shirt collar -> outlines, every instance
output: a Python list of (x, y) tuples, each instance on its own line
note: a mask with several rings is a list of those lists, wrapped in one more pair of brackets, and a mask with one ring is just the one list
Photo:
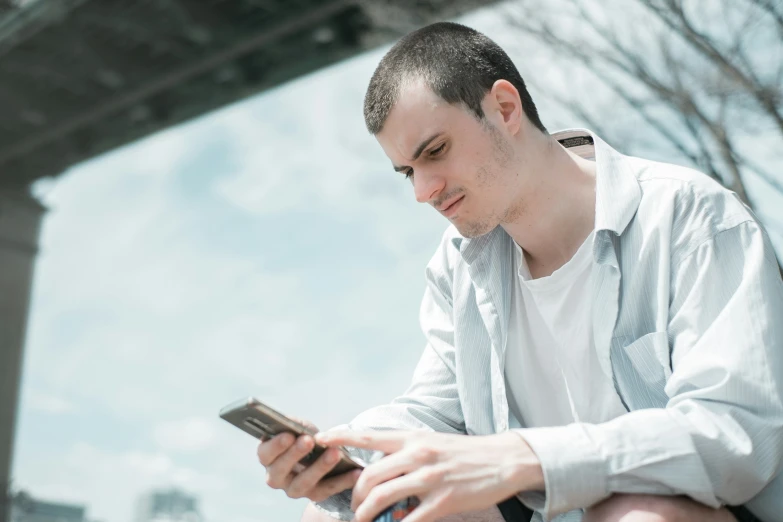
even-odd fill
[[(551, 135), (564, 146), (579, 156), (596, 160), (596, 204), (595, 231), (606, 230), (621, 235), (637, 211), (641, 198), (641, 189), (635, 174), (626, 157), (615, 150), (595, 134), (587, 129), (575, 128), (557, 132)], [(490, 243), (503, 237), (508, 237), (503, 228), (499, 226), (487, 234), (474, 238), (456, 238), (463, 258), (468, 264), (472, 263), (476, 258)]]
[(619, 153), (591, 131), (584, 129), (569, 129), (554, 133), (552, 137), (575, 153), (585, 158), (596, 159), (596, 203), (595, 230), (609, 230), (620, 236), (637, 211), (641, 198), (641, 189), (634, 171), (629, 164), (627, 157)]

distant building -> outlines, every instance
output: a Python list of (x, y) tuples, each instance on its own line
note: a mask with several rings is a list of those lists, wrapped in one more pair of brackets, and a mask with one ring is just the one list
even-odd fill
[(28, 494), (24, 492), (20, 492), (12, 497), (11, 501), (10, 522), (87, 522), (86, 515), (86, 508), (83, 506), (42, 501), (33, 498)]
[(156, 490), (140, 496), (137, 505), (136, 522), (202, 522), (202, 517), (199, 511), (197, 498), (189, 495), (178, 489)]

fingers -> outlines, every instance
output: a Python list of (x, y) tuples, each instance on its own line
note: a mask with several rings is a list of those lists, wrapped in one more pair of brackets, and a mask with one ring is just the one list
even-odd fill
[(257, 453), (259, 461), (262, 465), (266, 467), (270, 465), (295, 442), (295, 438), (293, 434), (288, 433), (284, 433), (267, 440), (262, 440), (258, 447)]
[(291, 482), (294, 469), (298, 462), (310, 452), (314, 446), (314, 442), (311, 436), (303, 435), (298, 438), (295, 444), (291, 445), (283, 452), (276, 457), (271, 463), (266, 466), (267, 470), (267, 484), (276, 489), (286, 489)]
[(320, 432), (315, 437), (317, 442), (323, 445), (330, 446), (347, 446), (365, 449), (379, 450), (387, 454), (397, 452), (403, 447), (405, 440), (411, 436), (410, 432), (402, 431), (365, 431), (361, 432), (357, 431), (330, 431), (328, 432)]
[(387, 456), (367, 467), (361, 475), (356, 484), (353, 491), (352, 506), (354, 510), (363, 502), (371, 490), (379, 484), (383, 483), (407, 473), (416, 468), (404, 452), (399, 452), (394, 454)]
[(355, 470), (322, 481), (313, 489), (307, 497), (316, 502), (322, 501), (333, 495), (352, 488), (361, 474), (361, 470)]
[[(340, 451), (334, 448), (331, 448), (325, 452), (311, 465), (304, 469), (296, 475), (288, 487), (287, 492), (288, 496), (292, 498), (297, 498), (308, 497), (311, 492), (319, 483), (327, 473), (331, 471), (340, 459)], [(345, 489), (354, 485), (352, 484)]]
[[(355, 511), (355, 522), (371, 522), (386, 508), (399, 501), (412, 496), (416, 496), (424, 489), (422, 481), (415, 473), (410, 475), (405, 475), (401, 477), (379, 485), (372, 489), (367, 497)], [(414, 514), (419, 508), (414, 509)], [(408, 522), (408, 516), (404, 520)]]
[(290, 498), (306, 498), (318, 502), (354, 486), (362, 470), (357, 470), (324, 480), (323, 477), (333, 469), (340, 459), (340, 451), (335, 448), (329, 449), (311, 465), (305, 468), (298, 462), (313, 449), (315, 443), (312, 437), (305, 435), (295, 439), (293, 435), (285, 433), (277, 436), (259, 445), (258, 452), (259, 461), (267, 468), (267, 484), (272, 488), (284, 490)]

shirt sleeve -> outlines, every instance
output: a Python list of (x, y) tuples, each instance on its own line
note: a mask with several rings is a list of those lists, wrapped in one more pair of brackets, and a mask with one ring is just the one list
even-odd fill
[[(357, 416), (351, 423), (336, 428), (359, 430), (425, 430), (456, 434), (465, 433), (465, 425), (455, 377), (455, 357), (450, 284), (447, 277), (435, 275), (441, 271), (427, 269), (427, 285), (420, 312), (420, 321), (427, 343), (416, 369), (411, 384), (405, 393), (388, 404), (372, 408)], [(350, 510), (351, 491), (347, 490), (315, 505), (318, 509), (339, 520), (353, 520), (353, 514)], [(348, 452), (368, 463), (382, 456), (365, 450), (348, 448)]]
[(664, 389), (669, 402), (665, 408), (636, 410), (604, 424), (575, 423), (568, 426), (517, 430), (540, 459), (545, 479), (545, 492), (521, 493), (520, 498), (531, 507), (543, 512), (546, 519), (575, 508), (587, 507), (615, 493), (686, 495), (708, 506), (739, 505), (754, 497), (780, 472), (783, 453), (783, 285), (774, 252), (764, 231), (753, 221), (745, 221), (710, 238), (672, 268), (672, 288), (668, 330), (672, 371)]

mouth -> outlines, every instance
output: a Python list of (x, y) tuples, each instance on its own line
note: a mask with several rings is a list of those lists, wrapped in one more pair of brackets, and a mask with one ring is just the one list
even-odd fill
[(438, 209), (445, 217), (449, 218), (453, 216), (461, 205), (462, 202), (465, 196), (461, 195), (455, 199), (448, 201), (444, 204)]

